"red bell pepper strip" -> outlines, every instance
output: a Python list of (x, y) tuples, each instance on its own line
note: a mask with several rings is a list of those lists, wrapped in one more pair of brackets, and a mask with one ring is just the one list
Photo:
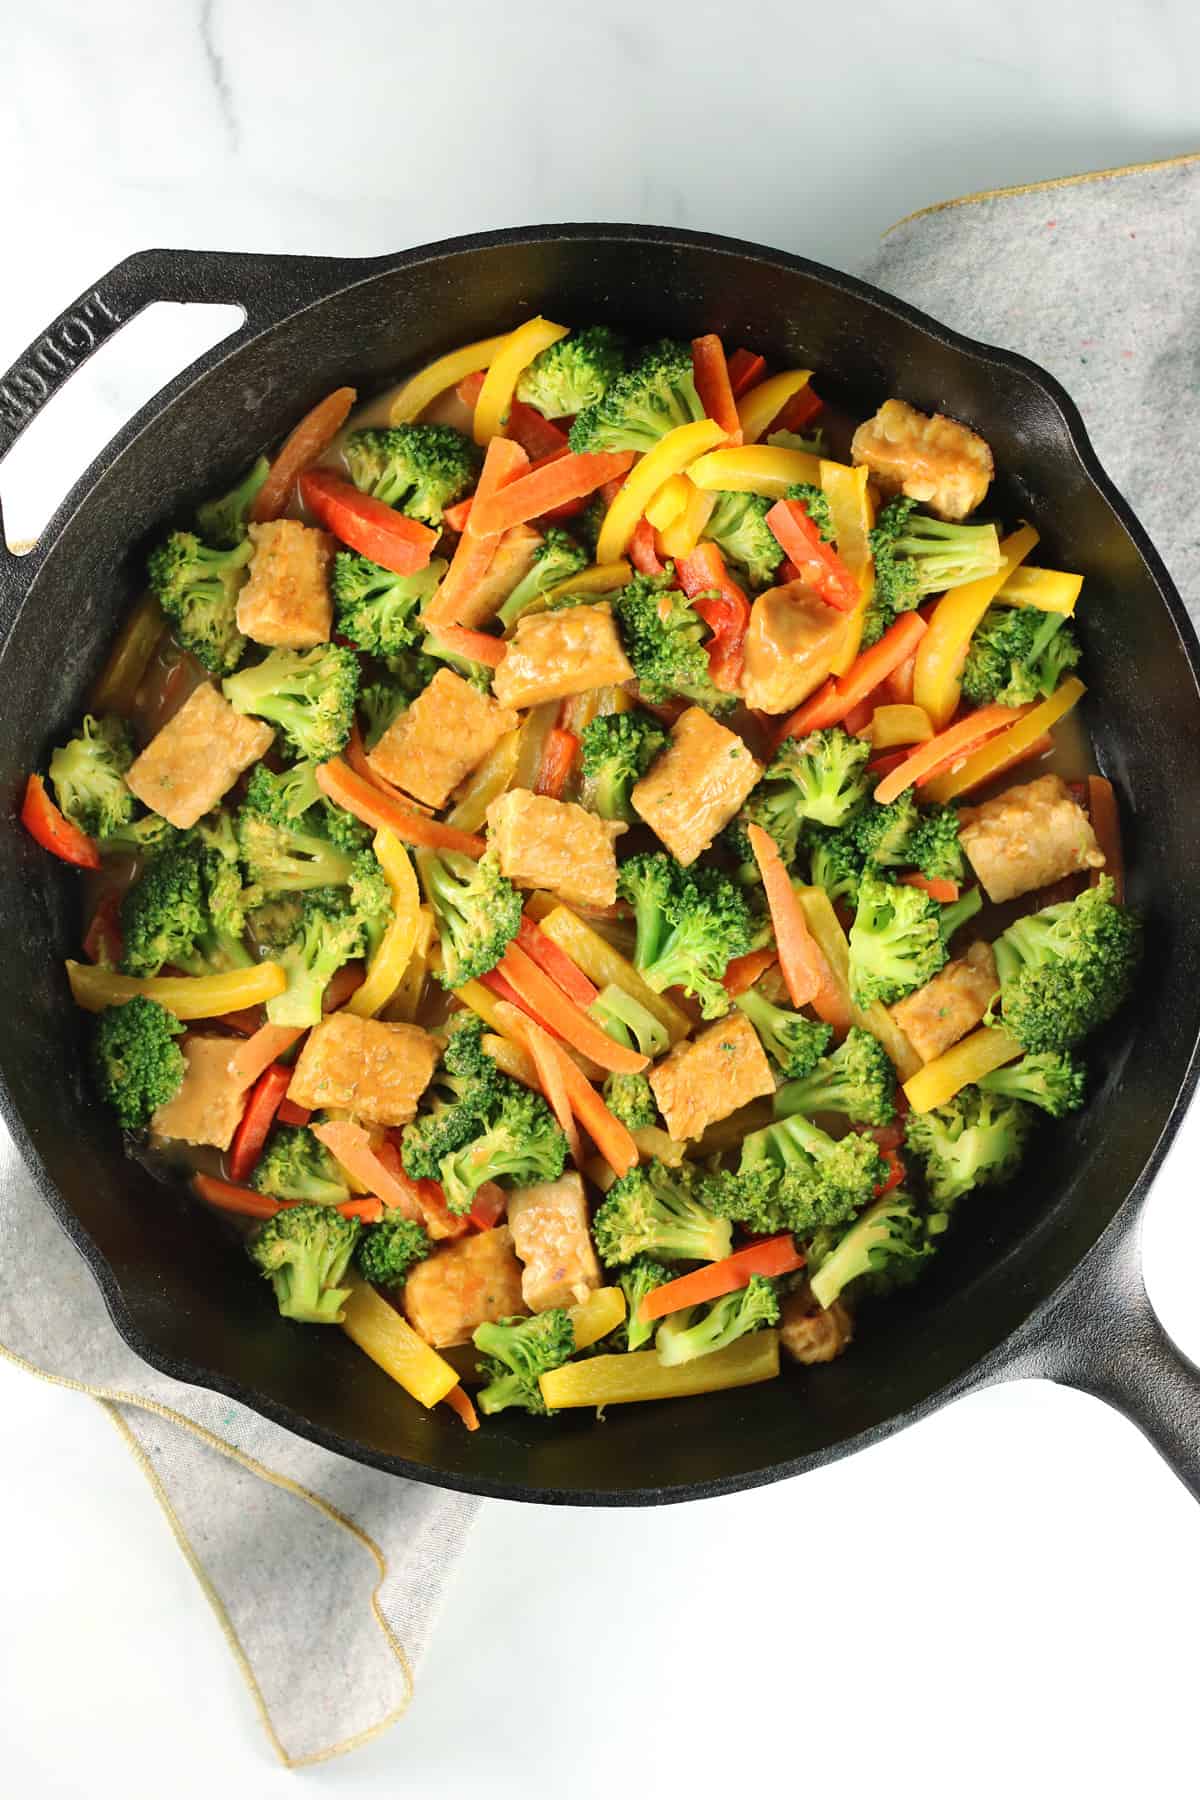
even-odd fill
[(521, 446), (533, 462), (553, 455), (560, 456), (566, 453), (569, 447), (567, 434), (534, 408), (514, 398), (511, 405), (505, 433)]
[(397, 1197), (402, 1196), (402, 1209), (405, 1216), (423, 1220), (432, 1238), (439, 1241), (452, 1240), (462, 1236), (471, 1228), (468, 1216), (452, 1213), (446, 1203), (441, 1185), (432, 1179), (414, 1180), (404, 1171), (399, 1133), (390, 1134), (374, 1153), (391, 1184), (391, 1190)]
[(766, 522), (786, 555), (800, 572), (801, 576), (828, 605), (842, 612), (852, 612), (862, 598), (858, 578), (829, 544), (825, 542), (802, 502), (784, 499), (776, 502), (766, 514)]
[(906, 747), (883, 753), (871, 759), (866, 766), (868, 774), (881, 778), (907, 759), (910, 750)]
[(777, 1277), (805, 1266), (805, 1256), (797, 1249), (791, 1232), (760, 1240), (726, 1257), (650, 1290), (641, 1300), (640, 1317), (645, 1321), (662, 1318), (673, 1312), (711, 1301), (746, 1287), (754, 1275)]
[(851, 736), (860, 735), (870, 723), (874, 712), (873, 702), (868, 699), (858, 703), (846, 716), (843, 722), (843, 728)]
[(301, 475), (299, 484), (302, 501), (315, 519), (341, 541), (379, 565), (400, 574), (412, 574), (428, 565), (440, 534), (358, 490), (350, 483), (326, 469), (310, 469)]
[(463, 832), (428, 817), (411, 806), (394, 801), (352, 771), (342, 758), (334, 758), (318, 767), (316, 777), (318, 785), (326, 796), (376, 830), (391, 829), (405, 843), (436, 849), (450, 849), (477, 858), (482, 856), (486, 846), (482, 837)]
[(589, 1008), (598, 997), (598, 989), (574, 962), (527, 914), (522, 914), (516, 940), (526, 952), (577, 1005), (585, 1009)]
[(293, 1102), (285, 1096), (279, 1107), (276, 1117), (280, 1124), (297, 1127), (306, 1126), (312, 1118), (312, 1111)]
[(80, 868), (95, 870), (101, 868), (101, 857), (96, 844), (64, 815), (50, 797), (40, 776), (32, 773), (28, 778), (20, 816), (21, 823), (39, 845), (63, 861)]
[(732, 393), (735, 400), (739, 398), (763, 377), (767, 365), (763, 356), (740, 347), (728, 359), (728, 376)]
[(807, 736), (811, 732), (841, 723), (857, 704), (875, 689), (887, 676), (913, 653), (927, 626), (917, 613), (902, 614), (877, 642), (859, 656), (843, 676), (829, 678), (816, 693), (784, 721), (779, 738)]
[(882, 1149), (881, 1154), (889, 1172), (886, 1180), (875, 1188), (875, 1197), (880, 1198), (893, 1190), (904, 1181), (906, 1173), (905, 1167), (895, 1149)]
[(469, 497), (445, 508), (443, 512), (443, 525), (453, 531), (461, 533), (465, 528), (470, 512), (473, 498)]
[(123, 944), (120, 926), (120, 900), (117, 892), (109, 890), (98, 902), (83, 941), (84, 954), (95, 964), (115, 968), (119, 966), (123, 952)]
[(707, 647), (710, 675), (715, 685), (727, 692), (738, 692), (743, 672), (745, 642), (750, 620), (750, 603), (742, 589), (728, 574), (719, 548), (710, 540), (702, 540), (688, 556), (678, 559), (677, 573), (680, 584), (693, 603), (693, 608), (709, 627), (712, 635)]
[(1087, 781), (1087, 807), (1099, 847), (1106, 859), (1103, 868), (1091, 871), (1090, 884), (1095, 885), (1105, 876), (1111, 877), (1114, 884), (1114, 897), (1118, 904), (1124, 900), (1124, 869), (1119, 814), (1114, 788), (1106, 778), (1091, 775)]
[(778, 431), (800, 433), (822, 412), (824, 403), (808, 383), (802, 388), (794, 393), (771, 422), (764, 434), (764, 439)]
[(731, 446), (742, 443), (742, 432), (723, 346), (720, 337), (711, 333), (692, 339), (693, 378), (705, 415), (721, 426)]
[(234, 1134), (228, 1158), (229, 1174), (235, 1183), (243, 1184), (248, 1181), (261, 1155), (279, 1107), (285, 1096), (293, 1073), (286, 1065), (273, 1063), (264, 1072), (252, 1088), (241, 1120)]
[(636, 527), (628, 548), (628, 556), (631, 563), (638, 572), (647, 576), (660, 576), (664, 571), (664, 566), (659, 556), (656, 533), (644, 516)]
[(479, 1429), (479, 1420), (473, 1403), (460, 1383), (442, 1397), (442, 1403), (448, 1405), (461, 1421), (470, 1433)]
[(764, 948), (747, 953), (730, 961), (722, 979), (722, 985), (729, 997), (735, 997), (748, 991), (765, 971), (777, 961), (777, 955), (773, 949)]
[(470, 1211), (467, 1216), (471, 1224), (478, 1230), (486, 1230), (494, 1228), (505, 1214), (507, 1205), (507, 1194), (496, 1182), (486, 1181), (475, 1193)]
[(574, 734), (555, 725), (547, 732), (535, 781), (535, 790), (537, 794), (557, 799), (561, 797), (575, 763), (580, 741)]
[(1031, 709), (1027, 706), (1012, 709), (991, 703), (964, 716), (933, 737), (910, 751), (902, 765), (886, 774), (877, 787), (875, 797), (879, 804), (889, 804), (911, 785), (922, 785), (931, 780), (948, 764), (966, 755), (989, 737), (1006, 728)]

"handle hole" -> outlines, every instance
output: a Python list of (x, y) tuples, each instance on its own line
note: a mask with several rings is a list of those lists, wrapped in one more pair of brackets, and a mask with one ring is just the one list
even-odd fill
[(175, 375), (241, 326), (246, 315), (239, 306), (158, 301), (148, 305), (96, 351), (44, 405), (6, 457), (3, 466), (4, 528), (9, 550), (18, 555), (29, 552), (66, 493), (120, 427)]

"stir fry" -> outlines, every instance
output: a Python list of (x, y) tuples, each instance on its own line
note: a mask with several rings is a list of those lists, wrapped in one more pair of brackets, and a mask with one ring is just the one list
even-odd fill
[(444, 356), (363, 409), (341, 388), (225, 492), (183, 517), (149, 552), (146, 593), (125, 624), (75, 733), (28, 782), (21, 818), (40, 845), (84, 873), (87, 932), (66, 973), (75, 1003), (93, 1015), (92, 1075), (133, 1150), (233, 1220), (285, 1320), (341, 1328), (422, 1405), (536, 1414), (717, 1391), (837, 1358), (886, 1297), (922, 1277), (951, 1232), (977, 1232), (995, 1189), (1031, 1176), (1039, 1135), (1087, 1101), (1082, 1046), (1126, 1001), (1139, 957), (1139, 921), (1125, 906), (1117, 801), (1062, 725), (1083, 695), (1075, 575), (1031, 564), (1037, 530), (989, 513), (993, 456), (970, 427), (891, 398), (856, 428), (817, 396), (809, 375), (707, 337), (639, 346), (603, 324), (575, 331), (541, 318)]

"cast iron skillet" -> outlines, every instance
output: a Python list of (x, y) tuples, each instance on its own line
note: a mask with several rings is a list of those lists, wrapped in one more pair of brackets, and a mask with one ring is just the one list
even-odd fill
[(1147, 537), (1099, 467), (1068, 396), (1032, 363), (960, 337), (861, 282), (759, 246), (689, 233), (621, 226), (562, 226), (476, 236), (365, 262), (158, 251), (130, 257), (60, 316), (0, 382), (0, 456), (71, 371), (119, 326), (153, 300), (240, 303), (245, 325), (170, 384), (118, 435), (66, 499), (29, 556), (0, 552), (0, 784), (11, 799), (71, 723), (143, 567), (144, 540), (171, 512), (221, 487), (326, 391), (348, 380), (366, 392), (438, 353), (540, 311), (573, 323), (601, 319), (687, 338), (704, 329), (820, 371), (822, 391), (866, 414), (890, 393), (969, 421), (986, 436), (1006, 477), (997, 498), (1006, 517), (1029, 516), (1043, 533), (1039, 559), (1086, 576), (1087, 721), (1103, 768), (1118, 782), (1129, 824), (1134, 899), (1153, 910), (1142, 994), (1095, 1051), (1093, 1104), (1072, 1124), (1049, 1132), (1024, 1184), (1003, 1196), (962, 1203), (962, 1225), (926, 1284), (864, 1321), (852, 1353), (836, 1364), (748, 1390), (671, 1405), (538, 1422), (505, 1415), (470, 1436), (445, 1409), (423, 1414), (340, 1335), (280, 1322), (268, 1289), (231, 1245), (221, 1222), (132, 1165), (81, 1076), (81, 1031), (60, 967), (79, 941), (78, 886), (22, 834), (10, 810), (0, 868), (0, 905), (10, 976), (0, 1020), (0, 1107), (47, 1202), (88, 1260), (121, 1335), (148, 1363), (180, 1380), (216, 1389), (326, 1447), (400, 1475), (490, 1495), (565, 1503), (644, 1504), (704, 1497), (792, 1475), (867, 1444), (958, 1396), (1006, 1377), (1041, 1375), (1086, 1389), (1128, 1414), (1200, 1498), (1200, 1372), (1169, 1342), (1148, 1304), (1138, 1261), (1139, 1221), (1148, 1186), (1194, 1090), (1200, 1011), (1195, 894), (1200, 884), (1200, 808), (1179, 772), (1200, 767), (1200, 651), (1180, 601)]

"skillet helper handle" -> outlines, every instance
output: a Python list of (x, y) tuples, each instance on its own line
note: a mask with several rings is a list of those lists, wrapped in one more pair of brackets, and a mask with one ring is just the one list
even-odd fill
[(1039, 1375), (1097, 1396), (1125, 1416), (1143, 1432), (1196, 1499), (1200, 1500), (1200, 1370), (1171, 1340), (1154, 1312), (1144, 1283), (1140, 1248), (1143, 1205), (1135, 1198), (1126, 1205), (1046, 1312), (1026, 1328), (1023, 1345), (1003, 1373), (1013, 1376)]

